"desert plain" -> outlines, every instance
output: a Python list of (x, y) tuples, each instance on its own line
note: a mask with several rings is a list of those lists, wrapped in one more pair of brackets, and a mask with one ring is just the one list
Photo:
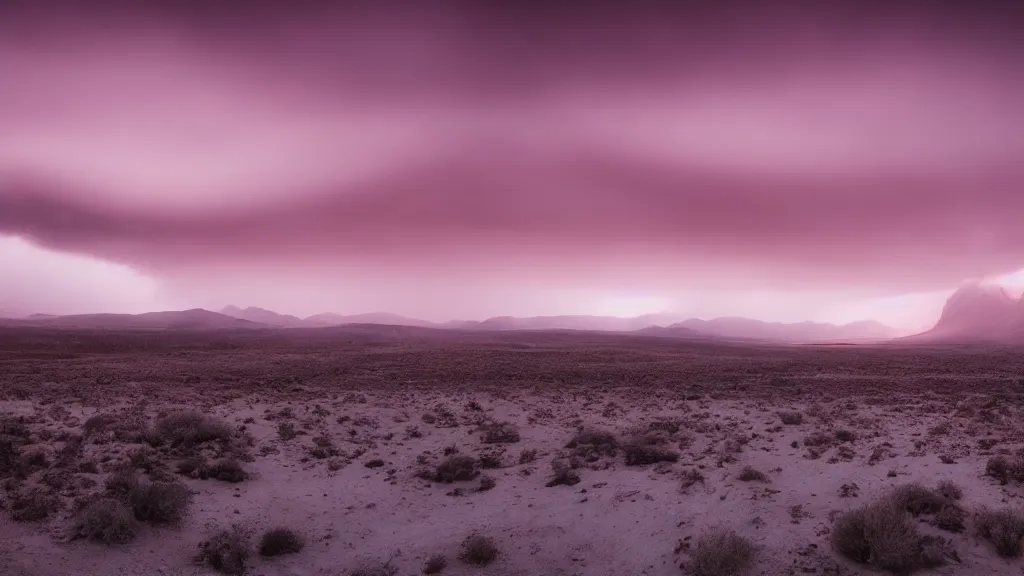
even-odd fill
[(874, 345), (791, 346), (578, 332), (447, 332), (407, 327), (355, 326), (323, 329), (215, 331), (99, 331), (17, 327), (0, 329), (0, 573), (5, 576), (250, 574), (267, 576), (469, 574), (577, 576), (757, 575), (916, 573), (980, 575), (1024, 573), (1021, 553), (1024, 465), (1024, 356), (1017, 348)]

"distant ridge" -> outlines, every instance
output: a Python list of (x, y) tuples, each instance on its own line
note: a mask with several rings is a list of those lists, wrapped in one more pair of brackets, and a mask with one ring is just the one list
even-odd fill
[[(896, 330), (875, 321), (863, 321), (840, 325), (813, 322), (785, 323), (765, 322), (741, 317), (722, 317), (709, 320), (691, 318), (661, 329), (666, 334), (681, 330), (725, 338), (734, 338), (764, 340), (793, 343), (805, 343), (839, 341), (878, 341), (890, 339), (896, 336)], [(658, 333), (659, 329), (652, 329), (647, 332)]]
[(202, 309), (156, 312), (141, 314), (94, 314), (59, 316), (40, 314), (17, 320), (5, 320), (4, 324), (99, 329), (200, 329), (273, 328), (296, 329), (362, 325), (400, 326), (439, 329), (453, 329), (479, 331), (528, 331), (561, 330), (630, 333), (661, 337), (761, 340), (794, 343), (833, 342), (837, 341), (856, 342), (884, 340), (894, 336), (894, 330), (877, 322), (867, 321), (841, 325), (806, 322), (789, 324), (764, 322), (746, 318), (684, 319), (672, 314), (650, 314), (632, 317), (573, 315), (523, 317), (501, 316), (479, 321), (453, 321), (438, 323), (382, 312), (347, 315), (323, 313), (303, 318), (257, 307), (226, 306), (219, 313)]
[(191, 309), (182, 311), (166, 311), (137, 314), (91, 314), (58, 316), (34, 315), (28, 318), (11, 322), (20, 325), (32, 325), (65, 328), (112, 329), (133, 329), (200, 330), (266, 327), (264, 325), (202, 309)]

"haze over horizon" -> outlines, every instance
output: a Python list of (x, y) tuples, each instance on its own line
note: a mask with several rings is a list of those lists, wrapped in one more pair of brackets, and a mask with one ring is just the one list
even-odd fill
[(666, 311), (692, 317), (740, 316), (767, 321), (845, 323), (869, 318), (906, 331), (928, 328), (959, 283), (978, 278), (1024, 291), (1024, 89), (1022, 8), (994, 2), (714, 3), (714, 7), (575, 8), (556, 2), (543, 7), (489, 8), (456, 2), (400, 10), (340, 8), (302, 2), (223, 8), (205, 2), (124, 2), (103, 11), (11, 0), (0, 12), (0, 314), (126, 312), (253, 305), (288, 314), (387, 312), (434, 321), (565, 314), (627, 316)]

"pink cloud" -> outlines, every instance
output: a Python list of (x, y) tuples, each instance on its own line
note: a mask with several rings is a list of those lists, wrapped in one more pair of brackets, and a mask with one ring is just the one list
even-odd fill
[(126, 264), (176, 286), (239, 274), (271, 284), (286, 276), (303, 286), (359, 276), (375, 287), (394, 280), (616, 291), (650, 295), (728, 288), (753, 291), (832, 291), (856, 299), (945, 290), (966, 278), (1004, 274), (1023, 268), (1024, 216), (1024, 78), (1016, 65), (1021, 46), (1009, 34), (1020, 15), (1013, 10), (992, 18), (968, 8), (914, 12), (882, 8), (796, 10), (785, 7), (650, 12), (482, 11), (465, 8), (392, 13), (324, 11), (312, 7), (227, 14), (186, 3), (179, 7), (106, 13), (10, 11), (0, 25), (0, 77), (9, 78), (0, 101), (0, 233), (26, 238), (45, 248)]

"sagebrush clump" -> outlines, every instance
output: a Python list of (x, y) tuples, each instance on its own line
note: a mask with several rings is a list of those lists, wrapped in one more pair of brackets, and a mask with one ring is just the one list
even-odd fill
[(493, 539), (489, 537), (477, 534), (469, 536), (463, 543), (459, 559), (468, 564), (479, 566), (486, 566), (498, 558), (499, 551)]
[(174, 482), (137, 482), (131, 490), (127, 497), (127, 501), (133, 511), (135, 518), (143, 522), (156, 525), (169, 525), (179, 523), (186, 515), (192, 499), (192, 494), (184, 485)]
[(238, 576), (245, 573), (251, 555), (250, 542), (250, 535), (248, 531), (236, 525), (229, 529), (221, 530), (205, 541), (200, 544), (198, 560), (218, 572), (234, 576)]
[(299, 533), (291, 529), (282, 527), (267, 530), (263, 535), (260, 542), (259, 551), (260, 555), (267, 557), (300, 553), (304, 547), (304, 540)]
[(478, 463), (473, 457), (457, 454), (448, 457), (437, 465), (434, 470), (432, 475), (432, 479), (437, 482), (448, 483), (473, 480), (479, 475)]
[(851, 560), (895, 573), (908, 573), (918, 569), (929, 568), (942, 565), (951, 553), (948, 541), (941, 538), (921, 535), (913, 518), (914, 514), (928, 514), (941, 512), (943, 508), (938, 505), (942, 496), (917, 485), (908, 485), (896, 489), (874, 502), (845, 513), (838, 518), (833, 526), (832, 543), (837, 552)]
[(803, 413), (796, 411), (785, 411), (777, 413), (779, 416), (782, 423), (786, 425), (799, 425), (803, 423)]
[(516, 443), (520, 441), (520, 434), (517, 428), (513, 424), (506, 422), (495, 422), (491, 421), (481, 426), (481, 441), (486, 444), (505, 443)]
[(138, 534), (141, 528), (131, 509), (123, 501), (113, 498), (102, 498), (86, 506), (77, 516), (72, 532), (72, 538), (82, 538), (111, 545), (125, 544), (133, 540)]
[(1021, 541), (1024, 536), (1024, 513), (1012, 509), (994, 510), (982, 507), (975, 513), (974, 521), (978, 535), (993, 545), (1000, 556), (1010, 558), (1021, 556)]
[(757, 553), (755, 546), (746, 539), (738, 535), (735, 531), (723, 528), (715, 528), (700, 536), (692, 553), (689, 562), (684, 565), (687, 573), (693, 576), (740, 576), (748, 571), (753, 564)]

